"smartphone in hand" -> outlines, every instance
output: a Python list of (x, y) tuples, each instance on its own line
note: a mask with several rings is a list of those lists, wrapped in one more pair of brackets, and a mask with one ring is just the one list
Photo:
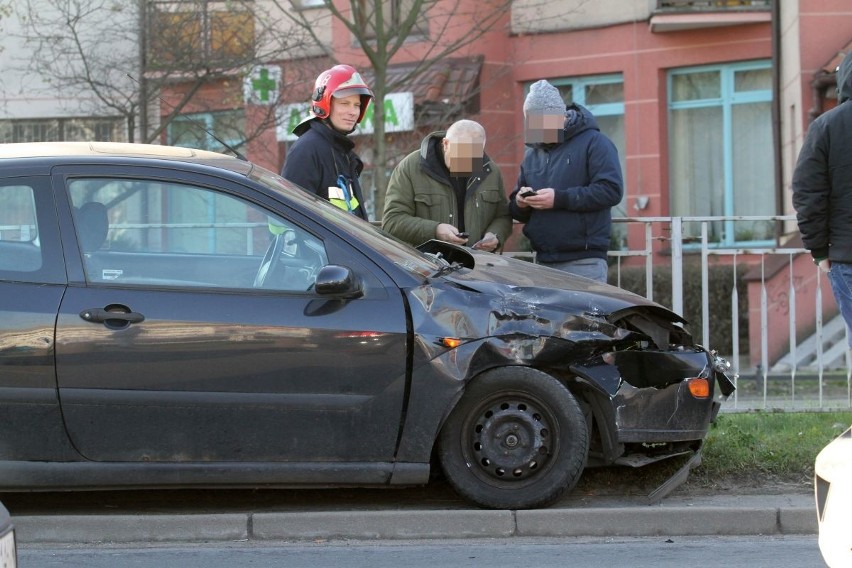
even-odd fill
[(467, 232), (458, 232), (456, 236), (463, 239), (469, 238), (469, 233)]
[(520, 196), (525, 198), (536, 195), (537, 191), (532, 189), (528, 189), (519, 193)]

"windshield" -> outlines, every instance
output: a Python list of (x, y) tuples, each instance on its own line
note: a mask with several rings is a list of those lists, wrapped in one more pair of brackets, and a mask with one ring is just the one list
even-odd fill
[(327, 201), (316, 196), (270, 171), (255, 165), (249, 174), (250, 178), (275, 191), (301, 203), (315, 212), (317, 217), (325, 220), (336, 229), (350, 234), (357, 240), (365, 243), (381, 255), (389, 259), (402, 269), (416, 276), (427, 277), (435, 273), (444, 264), (434, 258), (419, 251), (408, 244), (398, 240), (383, 231), (378, 227), (332, 205)]

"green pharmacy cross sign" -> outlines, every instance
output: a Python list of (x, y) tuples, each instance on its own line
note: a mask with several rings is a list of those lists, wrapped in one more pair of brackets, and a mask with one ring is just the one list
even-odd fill
[(281, 68), (276, 66), (255, 66), (251, 71), (244, 79), (244, 98), (246, 103), (264, 105), (271, 105), (277, 101), (281, 76)]

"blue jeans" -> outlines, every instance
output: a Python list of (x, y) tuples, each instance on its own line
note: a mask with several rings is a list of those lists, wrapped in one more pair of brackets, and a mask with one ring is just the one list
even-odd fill
[(847, 327), (847, 336), (849, 343), (849, 347), (852, 348), (852, 264), (832, 262), (828, 276), (830, 281), (834, 296)]
[(553, 262), (541, 262), (542, 265), (561, 270), (570, 273), (606, 283), (608, 270), (606, 260), (598, 258), (589, 258), (571, 261)]

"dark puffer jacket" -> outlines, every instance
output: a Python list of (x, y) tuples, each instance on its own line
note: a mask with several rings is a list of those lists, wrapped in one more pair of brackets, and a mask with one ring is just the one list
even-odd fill
[(796, 165), (792, 181), (793, 205), (797, 212), (798, 224), (804, 245), (815, 259), (829, 258), (833, 262), (852, 263), (852, 54), (847, 54), (837, 72), (838, 106), (821, 115), (810, 125)]
[[(567, 110), (564, 141), (558, 144), (529, 144), (521, 165), (517, 185), (510, 198), (511, 217), (526, 224), (523, 230), (541, 262), (559, 262), (590, 258), (606, 258), (610, 243), (611, 221), (611, 208), (619, 204), (623, 194), (622, 174), (616, 147), (600, 130), (594, 117), (585, 107), (574, 104)], [(515, 198), (520, 188), (526, 186), (536, 189), (552, 188), (556, 191), (553, 209), (537, 210), (518, 207)]]
[(338, 175), (344, 175), (351, 182), (354, 194), (360, 205), (352, 212), (367, 221), (359, 178), (364, 166), (361, 160), (354, 151), (354, 143), (345, 135), (336, 131), (318, 119), (314, 119), (302, 124), (293, 131), (300, 135), (288, 152), (281, 174), (284, 178), (321, 197), (328, 199), (328, 188), (337, 186)]

